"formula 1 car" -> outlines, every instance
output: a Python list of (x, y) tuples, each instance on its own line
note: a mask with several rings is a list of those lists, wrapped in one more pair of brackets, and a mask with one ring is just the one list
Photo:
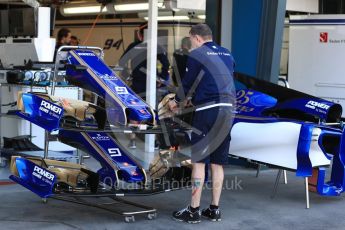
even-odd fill
[[(313, 175), (315, 189), (320, 195), (335, 196), (344, 192), (345, 180), (344, 156), (345, 158), (345, 140), (342, 113), (342, 107), (338, 104), (296, 91), (250, 77), (237, 75), (236, 79), (237, 99), (237, 112), (232, 131), (232, 140), (230, 150), (230, 154), (237, 157), (248, 159), (274, 167), (295, 171), (297, 176), (308, 178)], [(325, 182), (326, 167), (332, 165), (330, 182)]]
[[(91, 50), (79, 48), (68, 51), (66, 78), (70, 83), (94, 92), (104, 101), (100, 104), (74, 101), (36, 93), (24, 93), (19, 96), (17, 115), (49, 131), (58, 131), (58, 137), (60, 141), (89, 153), (102, 165), (96, 173), (84, 166), (70, 163), (63, 163), (47, 159), (33, 158), (13, 157), (11, 164), (12, 174), (10, 178), (43, 198), (51, 197), (57, 194), (79, 193), (84, 194), (131, 194), (138, 195), (169, 191), (174, 189), (171, 185), (173, 181), (180, 181), (178, 188), (188, 187), (191, 175), (190, 159), (172, 149), (161, 152), (150, 165), (149, 173), (141, 166), (121, 144), (114, 134), (118, 132), (135, 132), (147, 134), (162, 134), (155, 111), (139, 97)], [(307, 177), (312, 176), (313, 169), (318, 169), (317, 192), (322, 195), (335, 196), (344, 192), (345, 180), (344, 156), (345, 140), (341, 116), (342, 107), (338, 104), (246, 76), (236, 76), (237, 102), (236, 115), (232, 131), (231, 155), (277, 167), (296, 171), (297, 176)], [(325, 182), (325, 166), (330, 166), (333, 160), (331, 182)], [(119, 185), (123, 182), (138, 185), (133, 189), (125, 189)], [(134, 121), (139, 125), (132, 127), (130, 121)], [(171, 132), (179, 131), (174, 127)]]

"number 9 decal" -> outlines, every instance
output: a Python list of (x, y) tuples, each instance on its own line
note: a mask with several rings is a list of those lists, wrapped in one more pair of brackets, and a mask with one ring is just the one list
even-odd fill
[(108, 148), (108, 153), (109, 153), (111, 157), (115, 157), (122, 156), (121, 151), (120, 152), (119, 148)]

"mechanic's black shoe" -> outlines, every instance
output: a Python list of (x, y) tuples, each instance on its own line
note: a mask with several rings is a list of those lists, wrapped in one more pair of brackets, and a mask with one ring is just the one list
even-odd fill
[(203, 209), (201, 213), (202, 216), (209, 219), (209, 220), (214, 221), (221, 221), (221, 213), (219, 208), (215, 209), (214, 209), (206, 208), (208, 209)]
[(201, 221), (201, 217), (200, 210), (194, 211), (196, 212), (191, 212), (190, 207), (189, 205), (187, 208), (181, 209), (183, 210), (173, 212), (173, 219), (177, 221), (182, 221), (193, 224), (200, 223)]

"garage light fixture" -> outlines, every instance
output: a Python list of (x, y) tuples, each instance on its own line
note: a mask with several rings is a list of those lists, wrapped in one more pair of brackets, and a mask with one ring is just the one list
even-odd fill
[[(115, 3), (114, 8), (116, 12), (130, 12), (147, 11), (149, 8), (149, 4), (147, 3), (134, 3), (130, 4), (116, 4)], [(164, 5), (163, 2), (158, 2), (158, 8), (163, 8)]]
[[(60, 7), (60, 13), (64, 16), (68, 16), (87, 15), (97, 15), (100, 13), (102, 5), (97, 3), (98, 2), (77, 2), (79, 3), (75, 3), (65, 4)], [(115, 11), (111, 7), (109, 11), (108, 5), (107, 7), (103, 7), (102, 12), (102, 14), (106, 14), (113, 13), (110, 11)]]
[[(101, 5), (95, 5), (91, 6), (74, 6), (66, 7), (68, 6), (61, 8), (61, 10), (63, 15), (72, 15), (89, 14), (98, 14), (101, 10)], [(102, 13), (106, 13), (107, 11), (106, 7), (104, 7), (102, 11)]]
[[(158, 16), (157, 19), (159, 21), (174, 21), (172, 20), (181, 21), (189, 21), (189, 17), (187, 16)], [(147, 21), (148, 19), (147, 15), (146, 17), (143, 18)]]

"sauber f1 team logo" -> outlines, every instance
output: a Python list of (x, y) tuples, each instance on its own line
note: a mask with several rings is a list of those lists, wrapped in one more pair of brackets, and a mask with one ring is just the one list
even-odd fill
[(319, 39), (320, 43), (327, 43), (328, 41), (328, 33), (326, 32), (321, 32), (320, 35)]

